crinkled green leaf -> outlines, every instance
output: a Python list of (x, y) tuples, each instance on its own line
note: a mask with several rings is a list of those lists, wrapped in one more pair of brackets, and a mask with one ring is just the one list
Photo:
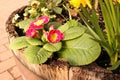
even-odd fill
[(43, 45), (44, 44), (41, 40), (34, 38), (26, 38), (26, 40), (29, 44), (34, 45)]
[(46, 50), (43, 48), (35, 46), (30, 46), (26, 49), (25, 50), (25, 56), (30, 63), (37, 64), (41, 64), (47, 61), (47, 60), (52, 54), (53, 53)]
[(80, 36), (84, 33), (85, 33), (86, 29), (82, 26), (77, 26), (79, 27), (72, 27), (65, 31), (64, 34), (65, 38), (63, 39), (66, 40), (73, 39)]
[(60, 55), (58, 56), (68, 61), (71, 65), (76, 65), (74, 66), (79, 65), (84, 65), (89, 64), (96, 60), (100, 54), (101, 50), (101, 48), (99, 44), (100, 43), (98, 43), (92, 39), (92, 36), (86, 33), (83, 34), (83, 35), (77, 38), (71, 40), (65, 41), (63, 46), (61, 50), (58, 55)]
[(65, 24), (60, 26), (58, 29), (59, 30), (63, 33), (64, 32), (69, 29), (69, 26), (66, 22)]
[(62, 43), (60, 42), (56, 43), (51, 43), (53, 44), (49, 43), (46, 44), (42, 47), (45, 49), (52, 52), (55, 52), (60, 50), (62, 46)]
[(64, 25), (62, 25), (58, 28), (61, 32), (65, 32), (67, 30), (71, 27), (76, 27), (79, 23), (78, 22), (74, 20), (69, 20), (71, 21), (67, 21)]
[(61, 14), (62, 12), (62, 8), (58, 7), (54, 7), (56, 8), (52, 9), (56, 12), (54, 13)]
[(71, 27), (77, 27), (81, 25), (80, 23), (75, 20), (71, 20), (66, 23), (69, 25), (69, 29)]
[(34, 20), (32, 19), (28, 19), (26, 20), (20, 21), (18, 24), (19, 27), (25, 30), (23, 31), (26, 31), (29, 27), (30, 23)]
[(87, 28), (78, 22), (74, 20), (71, 20), (69, 21), (63, 25), (58, 28), (62, 33), (64, 33), (65, 38), (63, 39), (66, 40), (73, 39), (78, 37), (82, 35), (84, 32), (85, 34), (86, 29)]
[(10, 48), (14, 50), (20, 49), (26, 47), (30, 45), (26, 40), (26, 37), (24, 36), (16, 38), (10, 43)]

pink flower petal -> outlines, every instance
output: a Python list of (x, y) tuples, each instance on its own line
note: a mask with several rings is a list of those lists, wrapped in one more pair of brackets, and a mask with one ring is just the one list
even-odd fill
[(42, 29), (44, 24), (48, 23), (49, 21), (49, 16), (43, 16), (39, 18), (31, 23), (29, 28), (38, 29)]
[(52, 43), (59, 42), (62, 40), (63, 40), (64, 36), (64, 34), (59, 31), (61, 30), (50, 30), (48, 36), (47, 35), (48, 42)]
[(29, 28), (36, 29), (42, 29), (43, 27), (43, 25), (39, 25), (39, 26), (34, 25), (34, 23), (31, 23)]
[(29, 37), (36, 37), (37, 33), (38, 32), (34, 29), (30, 28), (26, 31), (26, 36)]

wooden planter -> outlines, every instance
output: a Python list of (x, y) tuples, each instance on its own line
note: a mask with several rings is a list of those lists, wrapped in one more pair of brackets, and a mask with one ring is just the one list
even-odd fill
[[(120, 74), (114, 74), (110, 71), (102, 68), (98, 66), (94, 63), (91, 64), (86, 66), (80, 66), (72, 67), (66, 62), (62, 60), (53, 61), (49, 64), (40, 64), (42, 65), (31, 64), (27, 62), (26, 58), (25, 58), (22, 50), (18, 50), (20, 51), (13, 51), (13, 55), (14, 53), (16, 63), (20, 70), (24, 79), (25, 80), (120, 80)], [(15, 27), (13, 23), (12, 25), (12, 18), (13, 18), (15, 14), (20, 14), (24, 12), (25, 7), (21, 7), (23, 8), (18, 9), (11, 14), (8, 19), (6, 23), (6, 29), (9, 35), (9, 38), (10, 42), (16, 37), (18, 37), (18, 33), (15, 31)]]

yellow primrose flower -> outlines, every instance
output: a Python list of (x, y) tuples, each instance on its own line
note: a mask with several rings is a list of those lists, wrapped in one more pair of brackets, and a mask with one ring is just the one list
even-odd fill
[(81, 7), (80, 6), (80, 4), (82, 4), (84, 8), (85, 7), (88, 5), (89, 8), (93, 8), (92, 7), (90, 3), (90, 0), (70, 0), (70, 2), (69, 0), (70, 4), (77, 8)]
[(120, 4), (120, 0), (116, 0), (119, 2)]
[(70, 0), (70, 2), (69, 0), (70, 4), (77, 8), (81, 7), (80, 6), (81, 0)]

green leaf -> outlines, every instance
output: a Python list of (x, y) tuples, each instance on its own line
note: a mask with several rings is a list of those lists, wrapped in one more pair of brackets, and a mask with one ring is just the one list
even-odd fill
[(69, 26), (66, 22), (64, 25), (62, 25), (58, 28), (62, 33), (66, 31), (68, 28), (69, 30)]
[(77, 38), (71, 40), (65, 41), (61, 50), (61, 52), (60, 50), (58, 55), (60, 55), (58, 56), (66, 60), (71, 64), (69, 65), (76, 65), (74, 66), (79, 65), (84, 65), (89, 64), (96, 60), (100, 54), (101, 50), (101, 48), (99, 44), (95, 41), (92, 39), (92, 36), (86, 33), (83, 34), (83, 35)]
[(43, 45), (44, 44), (41, 40), (34, 38), (26, 38), (26, 40), (29, 44), (34, 45)]
[(30, 45), (26, 40), (26, 37), (24, 35), (23, 37), (19, 37), (14, 39), (10, 44), (10, 48), (14, 50), (15, 50), (19, 49), (24, 48)]
[(48, 26), (50, 26), (54, 24), (55, 25), (55, 29), (57, 29), (60, 25), (61, 27), (61, 23), (57, 22), (50, 22), (49, 21)]
[(45, 27), (45, 29), (49, 30), (50, 26), (53, 25), (56, 27), (53, 29), (58, 29), (59, 26), (61, 26), (61, 23), (57, 22), (49, 22), (47, 26), (43, 26)]
[(56, 12), (54, 13), (61, 14), (62, 12), (62, 8), (58, 7), (54, 7), (56, 8), (52, 9)]
[(53, 9), (52, 6), (53, 8), (52, 3), (49, 3), (47, 6), (48, 9)]
[(75, 20), (71, 20), (66, 23), (69, 25), (69, 29), (71, 27), (77, 27), (81, 25), (80, 23)]
[(43, 46), (43, 48), (49, 51), (54, 52), (59, 51), (61, 49), (62, 45), (62, 43), (60, 42), (56, 43), (54, 43), (52, 44), (48, 43)]
[[(95, 33), (96, 35), (97, 33), (97, 37), (98, 35), (101, 39), (101, 40), (105, 41), (103, 32), (102, 31), (99, 24), (99, 19), (97, 18), (99, 18), (97, 14), (96, 16), (96, 11), (93, 9), (90, 14), (89, 12), (85, 7), (81, 6), (82, 12), (79, 14), (81, 18), (87, 26), (87, 28), (88, 26), (90, 30), (91, 29), (95, 36), (96, 37)], [(91, 22), (88, 21), (89, 19), (90, 21)], [(92, 25), (91, 26), (91, 24), (92, 24)]]
[(25, 32), (29, 27), (29, 24), (34, 20), (32, 19), (26, 19), (28, 20), (20, 21), (18, 24), (18, 26), (23, 29), (24, 29)]
[(59, 28), (58, 28), (61, 32), (65, 32), (67, 30), (72, 27), (78, 27), (78, 24), (80, 27), (80, 23), (74, 20), (69, 20), (71, 21), (67, 21), (64, 25), (59, 26)]
[(118, 61), (113, 65), (111, 66), (113, 67), (110, 67), (107, 69), (112, 70), (113, 70), (117, 69), (120, 65), (120, 60)]
[(63, 25), (58, 28), (61, 32), (63, 32), (65, 36), (64, 40), (67, 40), (75, 38), (80, 36), (86, 31), (86, 27), (81, 24), (78, 22), (74, 20), (71, 20), (69, 21)]
[(62, 1), (63, 0), (52, 0), (54, 6), (58, 6)]
[(85, 26), (79, 25), (76, 27), (72, 27), (65, 31), (64, 33), (65, 37), (64, 40), (74, 39), (75, 38), (81, 36), (84, 32), (85, 34), (86, 29), (83, 27)]
[(42, 48), (35, 46), (29, 46), (25, 51), (25, 56), (30, 63), (37, 64), (41, 64), (47, 61), (47, 60), (52, 54), (53, 53), (46, 50), (43, 48)]

